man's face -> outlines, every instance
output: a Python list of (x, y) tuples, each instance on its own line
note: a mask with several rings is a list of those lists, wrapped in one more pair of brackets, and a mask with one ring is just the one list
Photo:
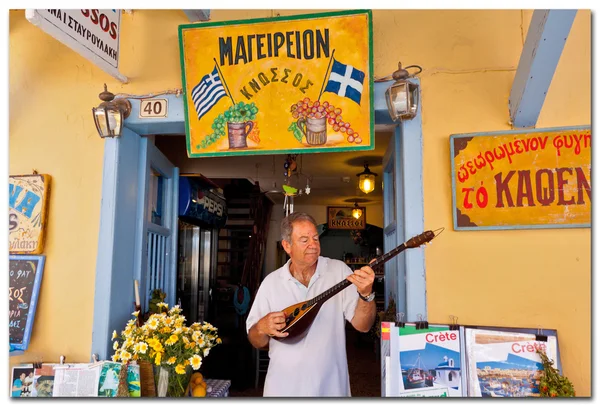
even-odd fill
[(283, 241), (282, 245), (295, 264), (303, 266), (309, 266), (315, 264), (320, 254), (320, 246), (318, 233), (316, 228), (310, 221), (298, 221), (293, 224), (291, 239), (291, 244), (286, 241)]

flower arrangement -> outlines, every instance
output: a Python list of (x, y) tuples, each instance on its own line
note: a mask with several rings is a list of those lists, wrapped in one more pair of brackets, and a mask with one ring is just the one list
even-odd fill
[[(222, 342), (217, 333), (217, 328), (206, 322), (200, 323), (196, 322), (187, 327), (179, 306), (175, 306), (170, 309), (166, 303), (162, 302), (157, 304), (160, 313), (151, 314), (141, 327), (137, 325), (138, 311), (131, 314), (136, 317), (129, 321), (119, 337), (115, 329), (112, 336), (114, 353), (112, 360), (116, 362), (120, 361), (126, 363), (132, 360), (147, 361), (159, 368), (159, 373), (168, 372), (169, 376), (168, 389), (167, 393), (173, 396), (184, 396), (192, 369), (197, 370), (201, 367), (203, 358), (208, 356), (211, 348)], [(159, 397), (161, 391), (159, 387)]]

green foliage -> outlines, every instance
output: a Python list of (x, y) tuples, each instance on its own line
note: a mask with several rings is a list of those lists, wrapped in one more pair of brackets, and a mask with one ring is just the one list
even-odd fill
[(255, 121), (258, 110), (254, 102), (246, 105), (244, 102), (239, 102), (231, 107), (223, 113), (219, 114), (215, 119), (211, 127), (213, 131), (213, 133), (206, 136), (200, 143), (200, 148), (205, 148), (215, 142), (226, 134), (227, 130), (227, 123), (241, 123), (249, 121)]
[(538, 350), (537, 351), (541, 359), (544, 369), (540, 380), (539, 387), (540, 397), (576, 397), (574, 386), (567, 377), (561, 376), (558, 370), (553, 367), (553, 361), (549, 360), (545, 352)]

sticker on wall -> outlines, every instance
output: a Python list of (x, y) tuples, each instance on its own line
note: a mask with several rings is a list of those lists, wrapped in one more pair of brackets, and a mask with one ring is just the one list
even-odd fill
[(345, 11), (341, 12), (222, 22), (187, 24), (179, 27), (179, 37), (183, 78), (187, 149), (189, 157), (350, 151), (374, 149), (372, 23), (370, 11)]
[(459, 134), (450, 136), (454, 229), (459, 230), (576, 227), (591, 227), (591, 128), (587, 126), (470, 134)]
[(13, 254), (39, 254), (43, 252), (46, 229), (48, 204), (50, 190), (51, 176), (43, 174), (34, 174), (32, 175), (9, 176), (9, 252)]

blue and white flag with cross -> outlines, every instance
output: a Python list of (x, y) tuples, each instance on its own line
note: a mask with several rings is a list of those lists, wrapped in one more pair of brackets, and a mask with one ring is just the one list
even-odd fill
[(331, 92), (343, 97), (347, 97), (360, 105), (361, 95), (362, 95), (365, 73), (357, 69), (350, 65), (346, 65), (339, 62), (334, 58), (328, 81), (324, 90), (326, 92)]
[(211, 109), (222, 97), (226, 96), (226, 92), (216, 67), (216, 65), (212, 72), (204, 76), (198, 84), (192, 89), (191, 96), (199, 119)]

